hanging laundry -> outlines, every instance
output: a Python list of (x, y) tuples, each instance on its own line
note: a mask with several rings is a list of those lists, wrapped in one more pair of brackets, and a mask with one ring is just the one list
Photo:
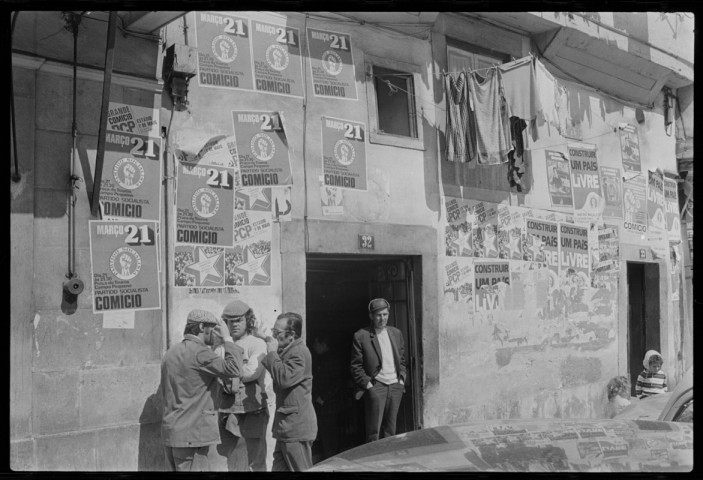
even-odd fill
[(499, 65), (499, 70), (501, 71), (506, 100), (509, 102), (511, 114), (529, 121), (535, 118), (538, 112), (542, 109), (536, 85), (536, 81), (534, 59), (531, 55), (508, 63)]
[(555, 98), (557, 110), (558, 130), (562, 136), (567, 135), (571, 129), (572, 125), (572, 121), (567, 90), (559, 81), (556, 81), (556, 94)]
[(461, 72), (455, 77), (445, 74), (444, 81), (446, 104), (446, 140), (445, 157), (448, 161), (466, 163), (476, 159), (476, 119), (470, 101), (467, 72)]
[(508, 161), (507, 155), (512, 147), (510, 133), (509, 106), (505, 98), (500, 69), (495, 68), (488, 70), (485, 79), (481, 80), (475, 72), (471, 72), (468, 76), (471, 101), (473, 105), (476, 118), (477, 146), (477, 159), (479, 164), (500, 164)]
[(523, 193), (527, 188), (522, 179), (526, 172), (525, 151), (523, 132), (528, 124), (524, 120), (516, 116), (510, 117), (510, 129), (512, 142), (514, 147), (508, 154), (509, 163), (508, 164), (508, 173), (507, 177), (511, 188), (516, 188), (517, 192)]
[(557, 85), (554, 76), (550, 73), (542, 62), (535, 58), (535, 74), (538, 94), (541, 108), (538, 113), (538, 117), (541, 123), (546, 123), (558, 129), (559, 123), (557, 108)]

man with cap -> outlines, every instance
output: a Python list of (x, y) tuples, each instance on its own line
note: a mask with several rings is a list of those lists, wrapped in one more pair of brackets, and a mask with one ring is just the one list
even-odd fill
[[(256, 318), (250, 306), (241, 300), (233, 300), (224, 307), (221, 319), (225, 321), (235, 344), (243, 349), (243, 365), (240, 378), (220, 379), (220, 434), (223, 442), (211, 453), (227, 460), (227, 471), (266, 471), (266, 431), (269, 419), (265, 381), (266, 370), (261, 362), (266, 353), (266, 345), (264, 340), (254, 335), (256, 331)], [(239, 440), (240, 437), (244, 439), (246, 451)]]
[[(224, 322), (205, 310), (195, 309), (188, 314), (183, 341), (170, 347), (162, 359), (160, 389), (163, 400), (163, 411), (161, 431), (168, 467), (173, 471), (209, 471), (208, 451), (210, 446), (220, 443), (217, 411), (215, 407), (218, 388), (217, 378), (231, 378), (239, 376), (242, 366), (242, 348), (235, 345)], [(224, 355), (220, 356), (208, 347), (223, 342)]]
[(368, 306), (370, 325), (357, 331), (354, 335), (351, 356), (351, 374), (356, 388), (355, 399), (364, 397), (366, 442), (395, 435), (397, 415), (404, 390), (406, 374), (406, 366), (404, 354), (404, 340), (400, 329), (387, 325), (390, 305), (384, 298), (378, 298), (370, 301)]

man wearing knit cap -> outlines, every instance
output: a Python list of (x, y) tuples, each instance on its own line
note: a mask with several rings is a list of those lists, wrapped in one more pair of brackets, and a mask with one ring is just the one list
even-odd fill
[[(168, 466), (172, 471), (208, 471), (210, 467), (208, 459), (209, 447), (220, 443), (216, 405), (219, 378), (231, 378), (239, 376), (242, 368), (242, 349), (234, 344), (225, 322), (205, 310), (195, 309), (188, 314), (183, 341), (170, 347), (162, 359), (160, 389), (164, 403), (161, 432)], [(224, 355), (220, 356), (208, 347), (223, 342)]]
[(397, 415), (404, 390), (404, 384), (406, 376), (406, 365), (404, 355), (404, 341), (401, 331), (394, 327), (387, 325), (390, 305), (384, 298), (372, 299), (368, 306), (370, 325), (357, 331), (354, 335), (351, 356), (351, 374), (357, 390), (355, 394), (356, 400), (364, 396), (365, 416), (366, 442), (395, 435)]
[[(256, 331), (256, 318), (250, 306), (241, 300), (233, 300), (224, 307), (221, 320), (225, 321), (235, 344), (243, 349), (243, 365), (240, 378), (220, 379), (220, 400), (219, 404), (220, 420), (220, 435), (223, 442), (215, 449), (211, 449), (211, 454), (219, 456), (218, 460), (226, 459), (228, 471), (266, 471), (266, 431), (269, 419), (265, 381), (266, 371), (261, 361), (266, 354), (266, 345), (264, 340), (254, 335)], [(240, 436), (245, 442), (239, 442)]]

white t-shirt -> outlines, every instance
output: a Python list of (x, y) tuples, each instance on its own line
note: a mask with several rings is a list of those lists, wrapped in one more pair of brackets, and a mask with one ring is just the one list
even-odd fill
[(387, 330), (385, 328), (381, 331), (376, 330), (377, 336), (381, 349), (382, 365), (381, 370), (376, 377), (376, 380), (387, 385), (390, 385), (398, 382), (397, 372), (395, 368), (392, 347)]

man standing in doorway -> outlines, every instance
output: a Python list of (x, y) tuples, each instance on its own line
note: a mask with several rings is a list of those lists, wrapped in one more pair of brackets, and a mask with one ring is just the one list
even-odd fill
[(364, 395), (366, 442), (395, 435), (397, 417), (403, 392), (406, 375), (406, 366), (404, 354), (404, 341), (401, 331), (394, 327), (387, 326), (390, 305), (384, 298), (372, 299), (368, 306), (370, 326), (359, 330), (354, 335), (351, 356), (351, 376), (357, 388), (356, 399)]
[(312, 444), (317, 435), (317, 421), (312, 402), (312, 368), (311, 353), (301, 338), (302, 332), (302, 317), (296, 313), (289, 312), (279, 315), (272, 329), (272, 337), (266, 337), (267, 354), (261, 362), (271, 375), (276, 399), (276, 410), (272, 430), (276, 443), (273, 454), (272, 471), (303, 471), (312, 467)]
[[(231, 378), (239, 376), (242, 365), (242, 349), (235, 345), (224, 322), (205, 310), (195, 309), (188, 314), (183, 341), (170, 347), (162, 359), (160, 388), (163, 400), (163, 411), (161, 431), (168, 467), (173, 471), (209, 471), (208, 451), (210, 446), (220, 443), (217, 412), (215, 405), (218, 388), (217, 378)], [(224, 358), (213, 351), (209, 346), (224, 342)]]

